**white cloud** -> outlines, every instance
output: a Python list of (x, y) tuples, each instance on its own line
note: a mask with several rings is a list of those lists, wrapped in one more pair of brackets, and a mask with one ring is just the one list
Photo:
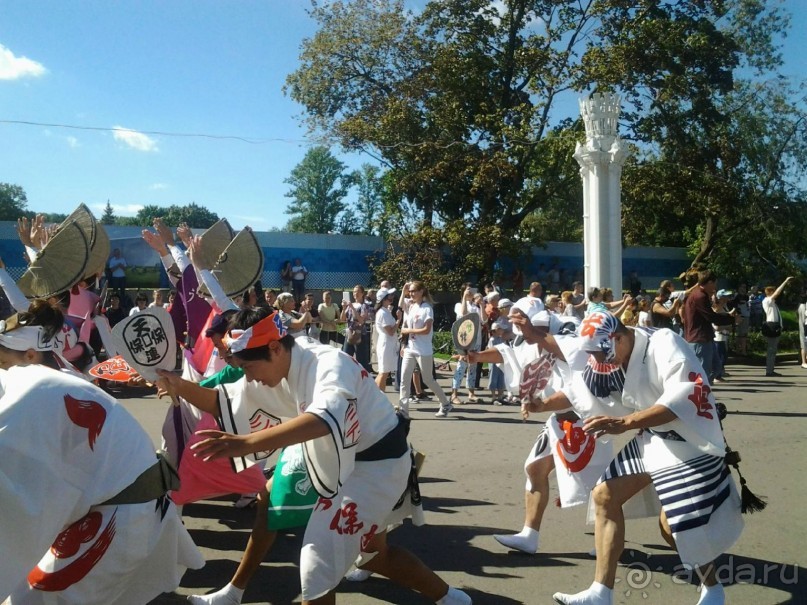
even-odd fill
[(76, 148), (80, 146), (80, 144), (77, 138), (72, 136), (67, 136), (66, 139), (67, 143), (70, 148)]
[[(112, 206), (113, 214), (117, 216), (135, 216), (144, 206), (140, 204), (111, 204)], [(106, 210), (106, 203), (101, 204), (95, 204), (91, 205), (91, 209), (96, 210), (95, 215), (99, 216)]]
[(168, 184), (162, 183), (155, 183), (149, 186), (150, 191), (151, 190), (164, 190), (168, 188)]
[(40, 63), (26, 57), (18, 57), (10, 50), (0, 43), (0, 80), (15, 80), (27, 77), (39, 77), (47, 73), (46, 68)]
[(131, 216), (135, 215), (145, 207), (141, 204), (126, 204), (124, 205), (113, 205), (113, 211), (117, 214), (123, 216)]
[(130, 147), (139, 151), (148, 152), (158, 152), (157, 141), (144, 134), (121, 126), (113, 126), (113, 136), (115, 140), (122, 142)]

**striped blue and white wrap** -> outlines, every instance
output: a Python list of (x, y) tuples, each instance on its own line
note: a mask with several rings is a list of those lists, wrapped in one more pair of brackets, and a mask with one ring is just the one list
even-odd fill
[(742, 531), (743, 523), (740, 511), (740, 498), (724, 458), (701, 453), (693, 446), (675, 435), (666, 434), (662, 436), (652, 431), (644, 431), (628, 443), (609, 465), (600, 482), (619, 477), (645, 473), (650, 476), (673, 534), (682, 562), (691, 565), (703, 565), (713, 560), (733, 545)]

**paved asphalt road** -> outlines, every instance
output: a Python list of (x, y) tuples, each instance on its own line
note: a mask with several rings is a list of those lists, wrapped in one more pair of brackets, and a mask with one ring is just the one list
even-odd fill
[[(517, 531), (523, 526), (523, 460), (541, 427), (539, 418), (523, 424), (516, 408), (480, 404), (460, 406), (446, 419), (435, 419), (436, 404), (422, 402), (413, 413), (411, 441), (427, 455), (421, 482), (428, 525), (418, 528), (406, 524), (393, 532), (390, 539), (411, 549), (451, 584), (465, 588), (478, 605), (551, 604), (554, 591), (574, 592), (586, 588), (593, 578), (594, 560), (587, 554), (593, 546), (593, 527), (585, 525), (585, 506), (564, 511), (549, 505), (542, 528), (540, 554), (530, 556), (510, 551), (494, 542), (493, 534)], [(729, 443), (743, 455), (741, 467), (754, 492), (767, 496), (769, 506), (764, 512), (745, 516), (746, 527), (740, 539), (721, 560), (720, 578), (727, 587), (727, 602), (737, 605), (807, 604), (807, 529), (805, 473), (807, 430), (807, 371), (791, 361), (777, 368), (784, 376), (766, 379), (763, 368), (731, 364), (729, 381), (716, 387), (717, 396), (731, 412), (724, 424)], [(188, 572), (176, 593), (159, 597), (151, 605), (181, 603), (188, 594), (209, 592), (224, 585), (234, 571), (247, 539), (253, 512), (235, 509), (230, 498), (185, 506), (184, 521), (208, 561), (202, 570)], [(672, 576), (680, 564), (675, 554), (661, 541), (654, 518), (628, 521), (626, 549), (617, 576), (615, 603), (672, 605), (697, 603), (695, 585)], [(302, 533), (281, 535), (245, 594), (244, 603), (286, 604), (300, 601), (297, 561)], [(375, 577), (362, 584), (341, 583), (337, 602), (359, 605), (388, 602), (409, 605), (428, 603), (423, 597)], [(122, 396), (123, 403), (142, 423), (156, 440), (167, 404), (151, 395), (131, 392)], [(448, 375), (441, 375), (441, 385), (448, 385)]]

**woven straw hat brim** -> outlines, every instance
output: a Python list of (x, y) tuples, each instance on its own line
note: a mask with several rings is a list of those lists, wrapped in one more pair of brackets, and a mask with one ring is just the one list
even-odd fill
[(213, 270), (215, 275), (227, 296), (232, 297), (241, 294), (256, 283), (261, 277), (263, 272), (264, 258), (263, 252), (254, 234), (251, 229), (246, 228), (240, 231), (221, 254)]
[(84, 232), (77, 223), (61, 225), (59, 230), (47, 243), (19, 281), (18, 285), (26, 296), (33, 297), (46, 298), (68, 290), (86, 276), (87, 266), (89, 258), (89, 247)]
[(93, 275), (103, 272), (111, 252), (111, 247), (109, 239), (103, 226), (99, 223), (86, 205), (82, 203), (58, 226), (59, 231), (68, 224), (75, 223), (81, 228), (87, 240), (90, 251), (90, 256), (86, 270), (86, 276)]
[(223, 218), (210, 227), (200, 236), (202, 240), (201, 257), (198, 264), (202, 267), (212, 267), (217, 263), (220, 256), (234, 238), (235, 234), (227, 219)]

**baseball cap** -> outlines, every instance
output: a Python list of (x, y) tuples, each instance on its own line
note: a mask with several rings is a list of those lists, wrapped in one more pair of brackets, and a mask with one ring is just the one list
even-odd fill
[(380, 288), (376, 293), (376, 300), (380, 302), (381, 301), (388, 296), (393, 294), (397, 291), (396, 288)]

